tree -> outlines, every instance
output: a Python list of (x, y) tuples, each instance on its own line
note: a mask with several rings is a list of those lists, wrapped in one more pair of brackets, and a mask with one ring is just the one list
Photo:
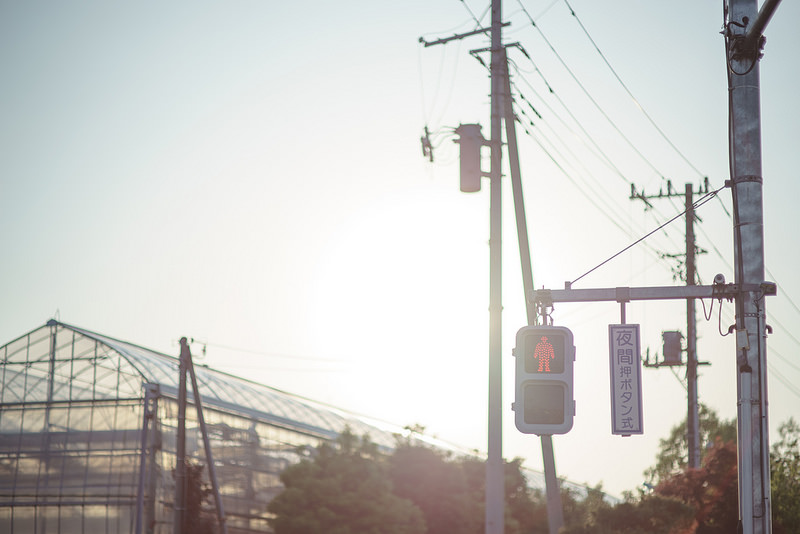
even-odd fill
[(607, 504), (595, 506), (583, 523), (572, 523), (562, 530), (562, 534), (674, 534), (686, 532), (693, 520), (693, 510), (687, 505), (676, 499), (657, 495), (642, 495), (637, 499), (626, 501), (613, 506)]
[(609, 504), (605, 502), (602, 488), (602, 484), (598, 484), (595, 488), (587, 487), (587, 491), (585, 496), (581, 495), (575, 490), (568, 488), (562, 488), (561, 491), (564, 519), (568, 532), (572, 532), (571, 527), (596, 526), (595, 520), (601, 509), (610, 508)]
[[(207, 503), (212, 492), (210, 486), (204, 482), (202, 474), (205, 466), (201, 463), (194, 463), (187, 459), (185, 465), (186, 482), (185, 507), (182, 528), (182, 532), (197, 534), (214, 534), (216, 521), (215, 516), (203, 510), (203, 506)], [(173, 479), (175, 476), (175, 470), (172, 471)]]
[(781, 439), (773, 445), (770, 459), (771, 469), (771, 486), (774, 529), (776, 534), (795, 532), (800, 522), (800, 425), (791, 417), (788, 421), (779, 426), (779, 434)]
[(595, 499), (594, 504), (567, 500), (573, 508), (567, 534), (634, 534), (655, 533), (666, 534), (701, 533), (706, 534), (736, 532), (738, 520), (738, 488), (736, 452), (736, 426), (734, 421), (721, 421), (713, 411), (701, 406), (700, 415), (701, 442), (706, 444), (702, 451), (701, 468), (688, 468), (685, 421), (672, 429), (668, 437), (661, 440), (656, 465), (644, 472), (654, 489), (650, 494), (639, 491), (638, 497), (628, 493), (625, 502), (612, 507)]
[[(408, 499), (415, 503), (423, 512), (429, 534), (483, 534), (485, 527), (485, 487), (486, 465), (484, 460), (474, 457), (453, 457), (449, 454), (424, 446), (412, 440), (413, 432), (420, 429), (412, 429), (412, 436), (398, 439), (396, 450), (389, 460), (390, 472), (395, 494)], [(522, 458), (504, 462), (505, 498), (505, 533), (510, 534), (532, 534), (537, 532), (534, 527), (538, 520), (536, 513), (537, 503), (527, 484), (522, 468)], [(546, 514), (544, 522), (546, 533)]]
[(505, 484), (505, 494), (506, 504), (505, 515), (506, 533), (511, 534), (535, 534), (539, 532), (546, 532), (545, 528), (547, 524), (546, 507), (546, 501), (540, 493), (532, 492), (528, 486), (526, 478), (522, 470), (523, 459), (517, 458), (504, 462)]
[[(638, 496), (628, 493), (625, 502), (613, 507), (589, 498), (580, 501), (568, 493), (564, 496), (567, 525), (561, 534), (719, 534), (736, 532), (738, 527), (738, 490), (736, 432), (735, 420), (722, 421), (710, 410), (702, 408), (700, 422), (701, 434), (706, 445), (703, 449), (701, 466), (695, 469), (687, 467), (687, 451), (685, 443), (685, 422), (673, 428), (668, 438), (662, 439), (656, 465), (645, 472), (649, 479), (656, 484), (651, 494), (639, 491)], [(780, 440), (773, 445), (771, 459), (773, 529), (776, 534), (795, 533), (800, 522), (800, 425), (791, 419), (779, 427)]]
[[(524, 474), (522, 470), (522, 459), (516, 458), (511, 461), (504, 461), (505, 505), (504, 517), (505, 525), (505, 533), (510, 534), (544, 534), (548, 533), (547, 524), (546, 506), (542, 496), (529, 488)], [(474, 510), (473, 514), (479, 515), (480, 527), (478, 533), (484, 532), (485, 510), (485, 496), (486, 462), (476, 457), (464, 457), (456, 460), (464, 471), (466, 479), (467, 489), (472, 499)]]
[[(645, 471), (645, 475), (649, 485), (654, 486), (661, 481), (684, 471), (688, 465), (687, 426), (686, 419), (683, 422), (672, 428), (668, 437), (660, 440), (660, 445), (656, 465)], [(716, 413), (701, 403), (699, 409), (699, 423), (701, 450), (701, 462), (709, 447), (714, 444), (717, 437), (724, 442), (736, 442), (736, 420), (727, 421), (719, 419)]]
[(475, 513), (476, 509), (481, 510), (468, 490), (465, 473), (460, 464), (454, 461), (449, 461), (446, 454), (427, 447), (412, 444), (407, 441), (398, 443), (396, 450), (389, 460), (389, 472), (396, 496), (411, 500), (422, 512), (427, 526), (427, 534), (471, 533), (478, 534), (483, 530), (483, 517), (481, 513)]
[(281, 476), (285, 490), (268, 504), (268, 511), (274, 514), (269, 523), (277, 534), (424, 534), (426, 529), (422, 513), (414, 504), (393, 494), (386, 467), (386, 463), (375, 447), (366, 437), (359, 439), (346, 429), (334, 444), (321, 444), (314, 459), (302, 461), (285, 469)]
[(724, 534), (736, 531), (738, 523), (738, 488), (736, 443), (717, 438), (712, 446), (707, 450), (700, 468), (689, 468), (662, 481), (655, 488), (655, 494), (674, 498), (691, 507), (694, 511), (695, 528), (691, 531), (700, 534)]

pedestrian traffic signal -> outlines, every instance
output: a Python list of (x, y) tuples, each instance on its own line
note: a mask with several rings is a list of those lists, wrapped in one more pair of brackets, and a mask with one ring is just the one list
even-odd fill
[(575, 351), (572, 332), (568, 328), (553, 326), (526, 326), (517, 332), (514, 354), (516, 358), (516, 384), (515, 401), (512, 407), (515, 412), (515, 423), (520, 432), (541, 435), (565, 434), (572, 428), (575, 409), (573, 394), (573, 364), (575, 357)]

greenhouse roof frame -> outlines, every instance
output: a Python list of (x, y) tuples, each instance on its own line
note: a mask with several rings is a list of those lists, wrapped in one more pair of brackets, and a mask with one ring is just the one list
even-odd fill
[[(0, 347), (0, 363), (3, 373), (10, 372), (10, 363), (24, 363), (25, 373), (19, 372), (19, 379), (26, 382), (27, 398), (17, 398), (17, 402), (93, 400), (143, 397), (145, 384), (157, 384), (162, 395), (177, 400), (179, 369), (179, 358), (52, 319), (46, 324)], [(401, 429), (380, 428), (329, 406), (202, 365), (195, 367), (202, 400), (205, 407), (235, 413), (281, 427), (329, 440), (335, 439), (346, 426), (357, 435), (366, 435), (379, 446), (393, 448), (396, 435)], [(44, 375), (45, 371), (68, 378), (50, 386)], [(13, 403), (13, 389), (0, 398), (0, 403)], [(101, 388), (104, 380), (113, 381)], [(38, 380), (32, 389), (30, 380)], [(41, 370), (38, 374), (33, 371), (37, 366)], [(188, 401), (194, 400), (190, 392)]]

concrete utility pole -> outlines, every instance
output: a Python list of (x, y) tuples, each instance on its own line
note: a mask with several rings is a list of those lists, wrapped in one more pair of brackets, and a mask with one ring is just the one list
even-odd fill
[(768, 0), (759, 14), (756, 0), (726, 0), (725, 36), (728, 72), (731, 175), (730, 184), (733, 202), (735, 267), (736, 283), (742, 287), (736, 298), (736, 347), (738, 412), (737, 416), (740, 532), (747, 534), (769, 534), (771, 530), (771, 505), (767, 398), (767, 367), (765, 294), (773, 290), (764, 281), (764, 254), (760, 109), (760, 91), (759, 60), (764, 42), (762, 32), (780, 2)]
[(191, 381), (198, 422), (200, 426), (204, 447), (210, 482), (214, 498), (217, 515), (219, 534), (227, 534), (226, 518), (220, 492), (216, 474), (216, 469), (204, 415), (202, 400), (193, 364), (191, 352), (187, 340), (184, 336), (180, 341), (181, 347), (181, 361), (185, 360), (185, 366)]
[(502, 76), (504, 53), (502, 45), (502, 0), (492, 0), (491, 53), (491, 110), (490, 141), (491, 159), (490, 182), (490, 322), (489, 345), (488, 454), (486, 470), (486, 499), (485, 534), (504, 534), (504, 471), (502, 451), (502, 322), (501, 283), (502, 279), (501, 184), (502, 125), (501, 121), (502, 97)]
[(186, 476), (186, 420), (187, 398), (187, 361), (186, 352), (182, 346), (179, 362), (178, 412), (178, 425), (176, 433), (176, 452), (175, 485), (173, 526), (173, 534), (185, 534), (183, 527), (185, 523), (187, 477)]
[[(697, 343), (695, 298), (686, 298), (687, 310), (687, 373), (687, 432), (688, 468), (700, 468), (700, 443), (697, 368), (699, 364), (697, 358)], [(685, 204), (685, 277), (687, 286), (696, 286), (696, 256), (697, 250), (694, 231), (694, 191), (691, 183), (685, 184), (685, 193), (673, 192), (671, 182), (668, 180), (666, 194), (661, 191), (656, 195), (646, 195), (642, 192), (637, 192), (632, 185), (630, 198), (641, 200), (649, 207), (653, 207), (650, 200), (655, 199), (683, 196)], [(703, 188), (698, 192), (706, 195), (709, 191), (707, 177)], [(657, 367), (663, 364), (650, 364), (650, 366)]]
[[(687, 308), (687, 394), (688, 400), (687, 423), (687, 433), (688, 467), (695, 468), (700, 468), (700, 444), (697, 369), (698, 363), (696, 345), (697, 341), (695, 299), (686, 300)], [(685, 187), (686, 225), (686, 286), (696, 286), (696, 271), (695, 258), (696, 248), (694, 230), (693, 186), (688, 182)]]
[[(502, 95), (505, 52), (502, 43), (502, 27), (510, 23), (502, 23), (501, 0), (492, 0), (492, 28), (480, 28), (473, 31), (429, 42), (419, 38), (425, 47), (443, 44), (477, 34), (491, 33), (491, 122), (489, 143), (491, 152), (490, 185), (490, 229), (489, 362), (488, 385), (488, 444), (486, 470), (485, 505), (485, 534), (504, 534), (505, 488), (504, 467), (502, 453), (502, 289), (502, 240), (501, 213)], [(462, 125), (456, 132), (461, 134), (461, 190), (467, 192), (480, 191), (480, 178), (485, 175), (480, 168), (480, 129), (480, 125)], [(465, 164), (465, 150), (478, 152), (471, 153), (470, 162)], [(475, 174), (467, 179), (464, 173)], [(471, 148), (465, 149), (468, 144)]]
[[(537, 325), (537, 308), (533, 299), (534, 289), (532, 269), (520, 169), (509, 69), (508, 68), (507, 49), (503, 49), (504, 119), (508, 149), (512, 189), (513, 193), (520, 259), (528, 325)], [(551, 435), (541, 435), (540, 439), (541, 443), (546, 486), (546, 493), (549, 533), (556, 534), (564, 524), (563, 507), (555, 465), (554, 449)]]
[(185, 528), (187, 521), (187, 501), (188, 487), (186, 449), (186, 413), (188, 401), (187, 376), (191, 379), (195, 406), (203, 440), (209, 474), (217, 513), (218, 525), (220, 534), (227, 534), (226, 520), (216, 475), (216, 471), (202, 407), (202, 400), (194, 370), (190, 348), (186, 337), (181, 337), (180, 342), (178, 404), (178, 424), (176, 440), (176, 460), (175, 493), (173, 527), (173, 534), (190, 534), (185, 532)]

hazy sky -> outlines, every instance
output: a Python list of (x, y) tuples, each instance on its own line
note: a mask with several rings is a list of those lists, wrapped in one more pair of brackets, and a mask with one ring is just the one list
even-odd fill
[[(488, 187), (476, 194), (459, 193), (455, 126), (478, 121), (489, 136), (489, 72), (468, 52), (488, 46), (484, 36), (425, 49), (418, 41), (473, 30), (489, 4), (455, 0), (367, 1), (11, 2), (0, 2), (0, 244), (0, 344), (58, 317), (64, 322), (175, 355), (183, 335), (207, 344), (204, 364), (398, 425), (419, 423), (441, 439), (485, 451), (488, 348)], [(653, 200), (653, 210), (629, 199), (631, 184), (651, 196), (671, 180), (677, 192), (708, 177), (713, 190), (728, 180), (727, 101), (721, 1), (571, 0), (577, 19), (563, 1), (506, 1), (506, 42), (519, 42), (531, 59), (516, 48), (509, 50), (518, 105), (521, 160), (536, 287), (561, 288), (683, 210), (681, 198)], [(767, 278), (778, 282), (778, 296), (768, 299), (770, 416), (773, 430), (790, 416), (800, 417), (800, 325), (798, 133), (797, 3), (783, 2), (769, 27), (761, 72)], [(641, 484), (643, 470), (654, 463), (658, 440), (686, 416), (683, 369), (644, 369), (644, 436), (611, 436), (607, 325), (619, 322), (619, 305), (611, 304), (557, 304), (553, 320), (575, 332), (577, 414), (572, 432), (554, 438), (558, 474), (619, 493)], [(514, 333), (526, 324), (510, 184), (505, 180), (503, 246), (504, 455), (541, 469), (539, 440), (516, 432), (512, 413)], [(684, 247), (682, 218), (574, 284), (579, 288), (682, 284), (672, 276)], [(699, 398), (727, 419), (737, 414), (733, 339), (721, 336), (733, 322), (732, 303), (698, 303), (698, 356), (712, 365), (701, 368)], [(734, 280), (730, 191), (725, 189), (698, 211), (698, 276), (706, 284), (719, 272)], [(629, 304), (627, 321), (641, 324), (643, 347), (660, 354), (662, 330), (686, 330), (684, 302)], [(425, 125), (433, 133), (435, 162), (423, 159), (419, 139)]]

